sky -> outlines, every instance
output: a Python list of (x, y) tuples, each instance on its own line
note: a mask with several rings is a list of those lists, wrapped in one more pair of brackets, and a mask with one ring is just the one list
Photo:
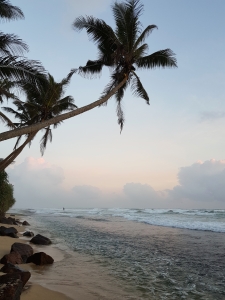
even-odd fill
[[(41, 158), (39, 147), (41, 133), (36, 137), (31, 146), (26, 148), (16, 160), (15, 164), (7, 169), (10, 181), (14, 186), (17, 207), (27, 208), (44, 207), (62, 208), (92, 207), (179, 208), (225, 208), (225, 62), (224, 58), (225, 48), (225, 0), (191, 0), (187, 1), (173, 0), (143, 0), (144, 10), (141, 20), (144, 28), (151, 24), (157, 25), (159, 29), (153, 31), (146, 41), (149, 46), (149, 54), (169, 47), (176, 54), (178, 69), (157, 69), (137, 72), (150, 97), (150, 106), (146, 105), (144, 100), (134, 97), (128, 88), (122, 104), (125, 114), (125, 125), (121, 134), (117, 122), (115, 101), (112, 97), (107, 106), (100, 107), (65, 121), (60, 127), (53, 131), (53, 140)], [(97, 58), (97, 49), (93, 42), (89, 40), (85, 31), (77, 32), (72, 28), (73, 21), (81, 15), (92, 15), (102, 19), (115, 29), (111, 8), (112, 0), (37, 0), (11, 0), (12, 4), (21, 7), (26, 19), (1, 23), (1, 30), (6, 33), (15, 33), (29, 45), (29, 52), (25, 55), (31, 59), (39, 60), (50, 74), (59, 81), (67, 75), (70, 70), (86, 64), (87, 60)], [(105, 68), (99, 78), (90, 80), (74, 75), (65, 95), (73, 95), (77, 106), (81, 107), (98, 99), (109, 79), (109, 70)], [(12, 151), (15, 139), (1, 142), (0, 149), (0, 157), (5, 157)], [(6, 127), (0, 122), (0, 132), (7, 131)]]

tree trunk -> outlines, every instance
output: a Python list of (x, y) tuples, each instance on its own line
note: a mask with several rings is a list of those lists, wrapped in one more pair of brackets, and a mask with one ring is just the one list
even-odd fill
[(63, 114), (60, 115), (45, 121), (28, 126), (25, 126), (21, 128), (8, 131), (0, 134), (0, 141), (3, 141), (9, 139), (26, 134), (32, 133), (40, 130), (53, 124), (73, 117), (77, 115), (81, 114), (94, 108), (104, 103), (117, 92), (119, 88), (123, 86), (126, 82), (127, 81), (127, 77), (125, 77), (121, 83), (114, 88), (104, 97), (90, 104), (77, 109), (67, 113)]
[(13, 151), (13, 152), (0, 162), (0, 172), (6, 169), (15, 159), (22, 151), (29, 142), (34, 138), (37, 133), (37, 131), (33, 133), (29, 135), (29, 136), (23, 144), (19, 147)]

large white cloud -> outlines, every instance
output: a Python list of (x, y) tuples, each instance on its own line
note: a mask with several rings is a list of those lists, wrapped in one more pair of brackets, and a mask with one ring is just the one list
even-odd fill
[(208, 161), (202, 162), (200, 161), (190, 166), (181, 168), (178, 174), (179, 185), (174, 187), (173, 190), (169, 191), (169, 196), (174, 199), (199, 202), (200, 201), (205, 203), (210, 202), (221, 202), (225, 203), (225, 160), (215, 160), (213, 159)]

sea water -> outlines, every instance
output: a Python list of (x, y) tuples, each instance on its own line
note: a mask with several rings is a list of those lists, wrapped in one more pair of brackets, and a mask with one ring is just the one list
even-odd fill
[(140, 209), (98, 209), (37, 209), (27, 211), (35, 220), (37, 230), (43, 232), (47, 229), (54, 243), (60, 246), (67, 246), (72, 252), (87, 256), (93, 264), (100, 265), (104, 272), (113, 278), (123, 287), (128, 299), (183, 299), (220, 300), (225, 299), (225, 210)]

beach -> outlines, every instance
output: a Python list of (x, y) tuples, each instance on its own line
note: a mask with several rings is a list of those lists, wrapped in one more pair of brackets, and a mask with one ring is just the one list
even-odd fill
[[(225, 248), (225, 233), (221, 232), (225, 227), (223, 212), (202, 211), (180, 212), (181, 216), (177, 212), (167, 211), (154, 212), (159, 216), (158, 223), (162, 220), (181, 226), (199, 226), (199, 228), (210, 228), (216, 230), (192, 230), (185, 228), (152, 225), (146, 223), (147, 217), (149, 221), (156, 222), (156, 216), (147, 216), (146, 211), (122, 210), (117, 211), (103, 210), (45, 210), (35, 210), (25, 211), (27, 220), (32, 225), (28, 227), (36, 234), (40, 233), (52, 239), (54, 245), (34, 247), (34, 251), (43, 251), (52, 256), (55, 261), (53, 265), (39, 267), (32, 264), (20, 265), (31, 270), (32, 276), (29, 282), (30, 287), (22, 294), (21, 299), (35, 299), (40, 293), (44, 297), (50, 297), (50, 293), (56, 293), (53, 299), (88, 299), (92, 300), (103, 299), (149, 299), (153, 300), (164, 299), (180, 299), (221, 300), (225, 299), (225, 262), (224, 258)], [(7, 252), (13, 239), (7, 238), (3, 251)], [(130, 219), (137, 216), (142, 216), (143, 222)], [(28, 242), (23, 237), (22, 242)], [(129, 215), (129, 219), (125, 219)]]
[[(43, 269), (43, 267), (39, 267), (32, 264), (23, 264), (19, 265), (20, 268), (25, 270), (29, 270), (32, 274), (30, 279), (25, 286), (23, 293), (22, 292), (20, 300), (36, 300), (41, 299), (46, 300), (50, 299), (61, 300), (68, 300), (72, 299), (68, 297), (59, 292), (50, 290), (40, 285), (36, 284), (32, 282), (33, 273), (38, 270)], [(7, 236), (0, 236), (0, 258), (9, 253), (11, 248), (12, 244), (16, 242), (23, 243), (28, 243), (28, 239), (26, 239), (22, 238), (21, 232), (24, 232), (27, 226), (18, 226), (14, 225), (0, 224), (1, 226), (8, 227), (14, 227), (18, 230), (19, 234), (18, 232), (19, 239), (12, 238)], [(32, 246), (35, 250), (36, 253), (38, 249), (34, 247), (34, 245)], [(15, 217), (18, 218), (23, 219), (20, 215)], [(47, 254), (48, 253), (48, 249), (44, 250)], [(0, 272), (0, 275), (4, 275), (5, 273)], [(0, 264), (0, 268), (4, 267), (2, 266), (4, 265)]]

